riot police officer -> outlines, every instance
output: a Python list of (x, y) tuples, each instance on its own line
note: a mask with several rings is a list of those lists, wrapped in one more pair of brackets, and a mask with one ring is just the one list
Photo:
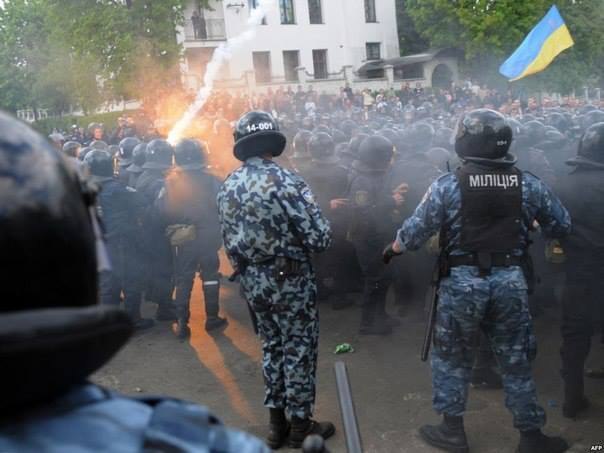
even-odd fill
[(132, 164), (133, 155), (133, 151), (137, 145), (141, 143), (139, 139), (135, 137), (126, 137), (120, 141), (119, 145), (119, 149), (117, 159), (118, 169), (117, 167), (117, 172), (119, 180), (125, 184), (128, 185), (130, 177), (130, 173), (125, 170)]
[(338, 164), (338, 159), (335, 153), (335, 144), (333, 139), (327, 132), (318, 132), (313, 135), (309, 141), (307, 146), (312, 159), (310, 165), (300, 173), (315, 195), (317, 203), (329, 221), (333, 232), (332, 244), (329, 250), (314, 257), (315, 270), (317, 275), (319, 300), (325, 300), (332, 296), (332, 308), (336, 310), (346, 308), (353, 303), (346, 298), (347, 285), (342, 271), (347, 265), (346, 259), (353, 255), (352, 246), (346, 239), (346, 235), (348, 215), (348, 200), (346, 199), (348, 183), (348, 171)]
[(418, 248), (430, 237), (439, 231), (442, 244), (440, 282), (431, 364), (433, 380), (433, 406), (445, 419), (437, 426), (425, 425), (420, 430), (420, 435), (430, 445), (461, 453), (469, 451), (463, 423), (468, 388), (477, 335), (481, 329), (485, 332), (496, 354), (501, 369), (507, 404), (513, 415), (514, 425), (520, 432), (519, 453), (563, 452), (569, 447), (562, 438), (546, 436), (540, 431), (545, 422), (545, 412), (538, 404), (530, 364), (536, 353), (536, 340), (533, 334), (527, 299), (527, 283), (523, 273), (529, 228), (536, 219), (544, 235), (554, 238), (564, 237), (570, 230), (570, 217), (563, 205), (545, 184), (530, 173), (523, 173), (514, 166), (515, 158), (508, 153), (513, 133), (503, 116), (495, 111), (480, 109), (465, 114), (459, 122), (455, 148), (463, 164), (456, 172), (446, 174), (433, 183), (412, 216), (405, 221), (396, 236), (396, 241), (384, 250), (384, 260), (389, 261), (394, 255)]
[(75, 141), (67, 141), (63, 146), (62, 150), (64, 154), (68, 157), (75, 159), (79, 158), (78, 157), (79, 152), (81, 148), (81, 144)]
[(134, 149), (132, 153), (132, 164), (125, 169), (129, 173), (128, 186), (132, 187), (136, 187), (136, 184), (139, 177), (144, 171), (143, 167), (146, 161), (146, 150), (147, 144), (143, 142), (138, 144)]
[[(97, 262), (95, 254), (94, 194), (50, 147), (43, 138), (19, 121), (0, 112), (0, 170), (2, 180), (16, 190), (4, 191), (0, 203), (0, 242), (2, 267), (0, 307), (0, 366), (3, 370), (0, 400), (0, 452), (61, 452), (76, 449), (80, 452), (155, 450), (206, 451), (268, 453), (268, 448), (259, 440), (247, 434), (227, 428), (205, 407), (167, 397), (130, 398), (89, 382), (90, 375), (104, 365), (126, 343), (132, 332), (131, 320), (122, 310), (97, 304)], [(95, 243), (102, 251), (102, 242), (98, 236)], [(38, 265), (45, 272), (32, 272)]]
[(209, 331), (226, 326), (227, 320), (219, 317), (219, 302), (220, 280), (218, 251), (222, 245), (216, 200), (220, 184), (219, 180), (207, 171), (207, 152), (197, 140), (183, 139), (175, 147), (175, 161), (177, 166), (167, 178), (165, 190), (159, 194), (158, 205), (165, 218), (166, 230), (174, 250), (175, 288), (175, 303), (177, 315), (176, 335), (180, 338), (185, 338), (191, 333), (188, 326), (189, 318), (189, 304), (195, 273), (199, 271), (203, 289), (206, 314), (205, 328)]
[(265, 406), (269, 408), (270, 418), (269, 447), (277, 449), (287, 441), (290, 447), (299, 448), (308, 434), (319, 434), (325, 438), (332, 435), (335, 429), (332, 423), (312, 421), (315, 396), (315, 381), (318, 339), (318, 315), (316, 303), (316, 286), (310, 258), (311, 253), (321, 252), (330, 245), (331, 233), (328, 221), (323, 217), (311, 191), (301, 177), (277, 165), (272, 159), (284, 151), (286, 140), (277, 123), (269, 113), (254, 111), (244, 115), (236, 124), (234, 154), (244, 164), (226, 179), (217, 196), (223, 240), (228, 257), (239, 275), (243, 293), (254, 314), (263, 349), (263, 370), (265, 385)]
[(109, 255), (112, 267), (110, 271), (100, 272), (100, 289), (101, 303), (108, 305), (119, 305), (121, 292), (123, 292), (125, 309), (132, 318), (137, 329), (146, 329), (153, 326), (153, 321), (141, 317), (140, 308), (142, 297), (141, 279), (138, 273), (138, 267), (141, 260), (136, 247), (136, 240), (140, 233), (140, 221), (145, 200), (134, 189), (127, 187), (113, 176), (113, 162), (109, 153), (104, 150), (94, 150), (87, 154), (84, 163), (87, 167), (93, 181), (101, 187), (98, 197), (98, 210), (104, 225)]
[(604, 268), (604, 212), (601, 206), (601, 201), (604, 194), (604, 123), (596, 123), (587, 129), (580, 140), (577, 156), (566, 162), (574, 169), (564, 180), (562, 197), (573, 218), (573, 232), (562, 244), (566, 256), (567, 278), (562, 300), (562, 317), (561, 330), (563, 342), (561, 350), (562, 366), (562, 375), (564, 382), (564, 398), (563, 415), (573, 419), (580, 412), (588, 407), (588, 401), (584, 394), (583, 374), (585, 361), (590, 351), (591, 336), (594, 332), (594, 319), (598, 319), (596, 305), (600, 303), (600, 310), (604, 310), (601, 279)]
[(306, 171), (309, 167), (311, 163), (311, 157), (308, 148), (308, 141), (312, 138), (312, 134), (310, 131), (302, 129), (294, 135), (293, 144), (293, 153), (289, 159), (295, 170), (300, 173)]
[(166, 234), (166, 225), (162, 216), (156, 208), (155, 203), (160, 193), (165, 186), (165, 179), (168, 172), (172, 167), (173, 155), (173, 148), (167, 141), (160, 139), (155, 139), (148, 144), (146, 150), (146, 161), (143, 167), (144, 171), (136, 181), (136, 190), (145, 197), (147, 207), (145, 213), (143, 221), (145, 228), (144, 242), (147, 254), (146, 259), (151, 268), (146, 282), (145, 295), (146, 299), (158, 305), (156, 319), (162, 321), (172, 321), (176, 319), (174, 307), (172, 302), (173, 282), (173, 270), (172, 249)]
[[(427, 157), (434, 134), (434, 129), (429, 123), (419, 122), (413, 125), (400, 143), (394, 162), (388, 176), (388, 187), (391, 192), (404, 187), (404, 197), (405, 201), (397, 210), (401, 221), (411, 215), (414, 207), (421, 201), (423, 195), (432, 182), (441, 175), (441, 170)], [(432, 257), (423, 249), (422, 249), (406, 255), (395, 263), (397, 277), (393, 282), (395, 301), (399, 308), (398, 313), (403, 316), (412, 302), (419, 300), (423, 301), (429, 282)]]
[(389, 241), (393, 226), (389, 220), (397, 206), (402, 204), (402, 199), (395, 199), (393, 193), (389, 191), (386, 182), (386, 175), (389, 169), (394, 152), (393, 144), (384, 137), (375, 135), (366, 138), (360, 143), (358, 160), (354, 162), (354, 170), (349, 186), (347, 197), (350, 201), (352, 214), (348, 235), (355, 248), (359, 266), (363, 276), (363, 293), (362, 312), (359, 333), (363, 335), (383, 335), (391, 333), (393, 327), (399, 325), (399, 321), (388, 316), (385, 309), (387, 291), (392, 281), (391, 274), (381, 261), (380, 251)]
[(67, 141), (63, 146), (62, 150), (69, 164), (77, 173), (81, 173), (81, 162), (78, 158), (81, 148), (80, 143), (73, 141)]

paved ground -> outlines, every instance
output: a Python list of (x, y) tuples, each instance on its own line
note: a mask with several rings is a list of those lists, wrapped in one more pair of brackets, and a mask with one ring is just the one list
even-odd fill
[[(266, 429), (267, 414), (262, 405), (263, 394), (259, 343), (252, 331), (246, 307), (238, 295), (238, 286), (226, 283), (222, 290), (223, 310), (230, 320), (229, 327), (221, 334), (208, 337), (203, 328), (204, 316), (202, 307), (200, 286), (197, 281), (192, 300), (192, 338), (187, 342), (180, 342), (171, 334), (169, 323), (159, 324), (149, 331), (138, 335), (106, 366), (94, 376), (97, 382), (128, 394), (146, 393), (165, 394), (198, 402), (208, 406), (228, 424), (262, 436)], [(359, 337), (356, 333), (359, 315), (359, 307), (336, 312), (324, 305), (321, 309), (321, 333), (316, 417), (335, 421), (338, 432), (327, 444), (332, 452), (346, 452), (340, 420), (333, 368), (335, 360), (344, 360), (348, 366), (365, 452), (435, 452), (419, 440), (415, 430), (423, 423), (438, 421), (431, 408), (430, 370), (428, 366), (420, 361), (419, 353), (423, 331), (423, 313), (419, 306), (403, 318), (403, 325), (388, 338)], [(539, 353), (534, 367), (537, 380), (540, 400), (548, 414), (547, 433), (562, 434), (573, 443), (572, 452), (589, 452), (592, 445), (604, 444), (604, 382), (588, 380), (586, 390), (594, 406), (578, 421), (565, 420), (560, 414), (561, 386), (559, 375), (559, 339), (555, 309), (536, 320), (539, 343)], [(504, 407), (502, 391), (471, 391), (466, 426), (472, 452), (510, 453), (515, 451), (518, 436), (511, 424), (511, 417)], [(604, 347), (597, 342), (588, 363), (593, 366), (604, 363)], [(347, 341), (355, 347), (354, 353), (337, 356), (333, 354), (335, 345)]]

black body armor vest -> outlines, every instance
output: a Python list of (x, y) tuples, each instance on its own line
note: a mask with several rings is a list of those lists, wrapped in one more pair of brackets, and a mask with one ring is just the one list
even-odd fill
[(461, 205), (462, 227), (460, 248), (468, 253), (491, 252), (507, 252), (521, 247), (522, 219), (522, 172), (513, 166), (507, 167), (488, 167), (472, 163), (468, 163), (457, 169), (456, 174), (461, 192)]

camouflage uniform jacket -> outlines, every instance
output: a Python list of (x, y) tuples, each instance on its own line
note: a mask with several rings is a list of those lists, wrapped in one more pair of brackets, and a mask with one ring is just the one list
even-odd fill
[[(467, 253), (459, 248), (462, 227), (461, 210), (461, 193), (457, 178), (454, 173), (447, 173), (435, 181), (430, 187), (412, 216), (405, 221), (397, 234), (397, 241), (402, 250), (416, 250), (429, 238), (440, 231), (443, 226), (448, 236), (447, 247), (447, 252), (454, 255)], [(542, 233), (548, 238), (560, 238), (565, 236), (570, 232), (571, 224), (570, 215), (558, 198), (545, 183), (530, 173), (524, 172), (522, 178), (522, 249), (515, 250), (514, 254), (521, 255), (529, 244), (528, 239), (529, 230), (535, 219), (539, 223)]]
[(226, 179), (217, 196), (223, 240), (229, 258), (235, 268), (240, 261), (248, 263), (260, 263), (275, 257), (285, 257), (300, 261), (308, 260), (310, 253), (324, 251), (331, 243), (331, 231), (329, 223), (322, 214), (308, 186), (301, 177), (269, 160), (255, 157), (249, 159)]

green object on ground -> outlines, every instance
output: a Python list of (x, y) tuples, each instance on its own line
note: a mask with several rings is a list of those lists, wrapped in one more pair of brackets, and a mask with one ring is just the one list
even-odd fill
[(338, 345), (337, 345), (334, 352), (336, 354), (340, 354), (354, 352), (354, 350), (352, 346), (348, 343), (343, 343)]

